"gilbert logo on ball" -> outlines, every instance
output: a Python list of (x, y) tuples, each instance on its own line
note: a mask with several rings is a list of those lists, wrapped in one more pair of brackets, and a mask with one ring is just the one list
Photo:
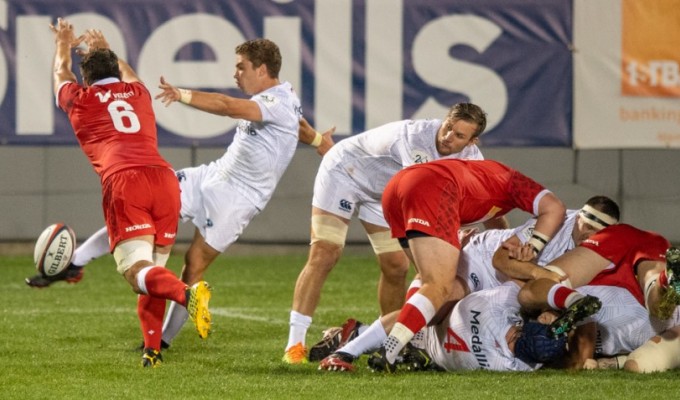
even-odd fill
[(75, 248), (75, 236), (73, 230), (63, 223), (57, 223), (49, 226), (41, 233), (35, 245), (34, 252), (34, 262), (37, 271), (45, 276), (55, 276), (64, 270), (69, 264)]

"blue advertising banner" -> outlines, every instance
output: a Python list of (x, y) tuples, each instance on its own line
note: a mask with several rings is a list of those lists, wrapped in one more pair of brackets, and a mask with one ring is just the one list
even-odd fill
[[(131, 64), (154, 95), (161, 75), (177, 86), (243, 96), (234, 83), (234, 48), (245, 40), (265, 36), (279, 44), (284, 58), (280, 79), (292, 82), (302, 100), (304, 114), (320, 131), (334, 125), (339, 135), (355, 134), (389, 121), (407, 118), (444, 118), (449, 105), (466, 100), (480, 105), (488, 112), (489, 126), (482, 140), (485, 146), (571, 146), (572, 90), (572, 1), (556, 0), (167, 0), (51, 0), (0, 0), (0, 144), (76, 144), (66, 116), (55, 106), (51, 82), (54, 42), (47, 25), (65, 16), (80, 31), (90, 28), (102, 29), (114, 50)], [(203, 113), (175, 103), (167, 108), (158, 102), (155, 107), (159, 129), (159, 143), (164, 146), (208, 146), (229, 144), (237, 121)]]

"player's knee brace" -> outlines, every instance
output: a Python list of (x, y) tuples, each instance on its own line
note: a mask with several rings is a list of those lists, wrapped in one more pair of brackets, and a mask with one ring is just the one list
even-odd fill
[(339, 218), (327, 215), (313, 215), (311, 219), (312, 231), (312, 236), (311, 245), (319, 241), (326, 241), (341, 247), (341, 248), (345, 246), (345, 242), (348, 230), (348, 225)]
[(368, 238), (376, 255), (392, 252), (402, 251), (402, 248), (397, 238), (392, 238), (390, 231), (384, 231), (371, 234), (368, 234)]
[(117, 265), (117, 271), (122, 275), (135, 264), (140, 261), (147, 261), (151, 262), (153, 259), (153, 245), (150, 243), (143, 240), (130, 240), (118, 244), (114, 250), (113, 255)]
[(680, 366), (680, 340), (677, 336), (671, 339), (660, 336), (656, 336), (629, 354), (624, 368), (633, 372), (638, 372), (645, 373), (666, 371)]

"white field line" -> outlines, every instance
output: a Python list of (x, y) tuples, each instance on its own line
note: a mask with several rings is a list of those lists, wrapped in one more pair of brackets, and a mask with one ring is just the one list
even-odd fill
[[(134, 313), (137, 311), (133, 308), (116, 307), (114, 308), (72, 308), (61, 310), (22, 309), (2, 309), (2, 315), (21, 315), (26, 316), (30, 315), (59, 314), (77, 314), (75, 315), (98, 314), (102, 315), (111, 314), (123, 314)], [(250, 314), (247, 310), (243, 309), (217, 308), (210, 308), (211, 314), (232, 319), (244, 320), (277, 325), (288, 325), (288, 321), (280, 318), (273, 318), (265, 316)]]

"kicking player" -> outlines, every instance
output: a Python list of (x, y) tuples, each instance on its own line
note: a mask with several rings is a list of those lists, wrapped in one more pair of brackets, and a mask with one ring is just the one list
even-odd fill
[[(321, 154), (332, 146), (331, 130), (322, 135), (311, 128), (301, 117), (300, 101), (290, 83), (280, 81), (278, 76), (282, 61), (278, 46), (268, 39), (254, 39), (243, 43), (235, 48), (236, 60), (234, 77), (239, 87), (251, 99), (240, 99), (217, 93), (211, 93), (174, 87), (162, 77), (159, 87), (162, 91), (156, 97), (167, 106), (178, 101), (197, 110), (240, 119), (233, 141), (222, 157), (210, 163), (177, 171), (176, 175), (181, 189), (181, 205), (180, 216), (183, 221), (191, 221), (196, 228), (193, 240), (185, 256), (185, 264), (182, 270), (182, 280), (191, 284), (202, 279), (204, 272), (216, 257), (236, 241), (246, 226), (266, 206), (297, 147), (298, 140), (316, 147)], [(172, 303), (163, 327), (163, 341), (166, 348), (187, 319), (186, 309)], [(99, 230), (94, 237), (76, 250), (75, 262), (87, 261), (98, 256), (107, 238), (104, 230)], [(26, 280), (30, 286), (43, 287), (54, 281), (39, 275)], [(58, 279), (75, 280), (82, 276), (82, 270), (72, 266)]]

